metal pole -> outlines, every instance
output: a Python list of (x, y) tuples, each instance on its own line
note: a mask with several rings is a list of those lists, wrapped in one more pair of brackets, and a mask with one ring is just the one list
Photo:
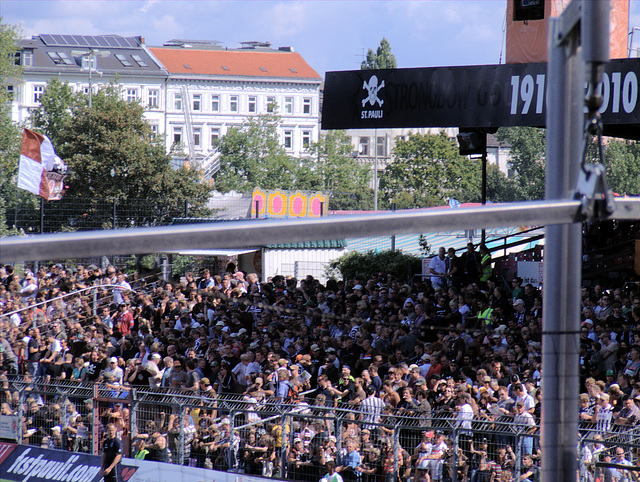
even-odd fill
[(189, 215), (189, 200), (187, 199), (185, 199), (184, 212), (184, 216), (186, 219)]
[[(578, 426), (579, 350), (581, 255), (581, 223), (575, 222), (571, 224), (547, 225), (546, 232), (542, 342), (542, 362), (544, 369), (542, 384), (542, 416), (541, 421), (542, 481), (576, 480), (576, 449)], [(548, 47), (549, 56), (548, 67), (546, 183), (546, 199), (570, 199), (576, 190), (580, 164), (583, 124), (582, 104), (585, 78), (579, 48), (579, 5), (575, 1), (568, 6), (561, 18), (550, 20)]]
[(113, 212), (112, 229), (116, 230), (116, 224), (117, 224), (116, 220), (117, 214), (117, 201), (114, 197), (113, 202)]
[(256, 200), (255, 203), (255, 218), (257, 219), (259, 216), (259, 200)]
[(374, 140), (373, 144), (374, 152), (374, 207), (374, 211), (378, 211), (378, 163), (377, 140), (377, 129), (374, 129)]
[[(395, 234), (392, 234), (391, 239), (391, 251), (395, 251), (396, 239), (396, 238)], [(391, 208), (392, 206), (392, 212), (395, 212), (396, 210), (396, 204), (397, 203), (393, 202)]]
[[(487, 195), (487, 153), (486, 140), (487, 134), (485, 133), (481, 135), (483, 135), (485, 139), (484, 146), (481, 158), (482, 160), (481, 200), (482, 206), (486, 205)], [(481, 234), (481, 244), (486, 244), (486, 231), (483, 227)]]
[(40, 234), (44, 234), (44, 213), (45, 205), (44, 198), (40, 196)]
[(92, 107), (92, 77), (93, 63), (95, 58), (96, 58), (92, 50), (88, 57), (89, 63), (89, 109), (93, 108)]

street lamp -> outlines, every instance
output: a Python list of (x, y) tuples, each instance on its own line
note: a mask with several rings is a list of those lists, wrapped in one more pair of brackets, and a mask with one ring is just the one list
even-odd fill
[(111, 53), (108, 51), (100, 50), (91, 48), (87, 50), (75, 50), (71, 51), (71, 55), (81, 58), (81, 66), (82, 70), (85, 70), (85, 60), (87, 61), (88, 69), (89, 93), (89, 108), (92, 108), (92, 72), (95, 71), (101, 75), (103, 73), (97, 70), (97, 57), (108, 57)]

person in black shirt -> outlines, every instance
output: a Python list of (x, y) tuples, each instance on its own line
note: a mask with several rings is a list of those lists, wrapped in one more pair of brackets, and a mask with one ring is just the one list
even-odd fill
[(118, 482), (118, 466), (122, 457), (122, 443), (119, 438), (116, 437), (116, 428), (114, 424), (109, 424), (107, 427), (107, 437), (104, 442), (103, 446), (102, 465), (101, 475), (104, 477), (104, 482)]

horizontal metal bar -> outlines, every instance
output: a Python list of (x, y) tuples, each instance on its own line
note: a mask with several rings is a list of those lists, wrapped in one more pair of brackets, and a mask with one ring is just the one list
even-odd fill
[[(482, 228), (560, 224), (580, 222), (579, 201), (565, 201), (559, 200), (501, 204), (455, 209), (410, 210), (351, 216), (330, 216), (314, 219), (280, 219), (182, 225), (160, 227), (94, 231), (34, 236), (25, 238), (3, 238), (0, 242), (0, 263), (109, 255), (162, 252), (166, 250), (259, 247), (268, 244), (287, 243), (318, 240), (451, 231)], [(640, 213), (640, 203), (626, 206), (626, 212)]]

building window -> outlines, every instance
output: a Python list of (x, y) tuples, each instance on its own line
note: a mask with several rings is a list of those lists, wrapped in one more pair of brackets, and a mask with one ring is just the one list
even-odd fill
[(193, 138), (194, 146), (200, 148), (201, 146), (201, 136), (202, 132), (201, 128), (194, 128), (193, 133)]
[(285, 149), (292, 149), (293, 145), (293, 131), (287, 130), (285, 131), (284, 132), (284, 145)]
[(135, 102), (137, 99), (137, 90), (135, 89), (127, 89), (126, 96), (127, 103), (128, 102)]
[(22, 51), (22, 65), (25, 66), (32, 66), (33, 58), (33, 53), (32, 51), (28, 51), (24, 50), (26, 51)]
[(115, 57), (121, 62), (123, 66), (128, 67), (133, 67), (133, 64), (129, 61), (125, 55), (121, 54), (115, 54)]
[(33, 103), (36, 104), (40, 102), (40, 99), (44, 92), (45, 87), (41, 85), (35, 85), (33, 88)]
[(284, 110), (285, 114), (292, 114), (293, 112), (293, 97), (286, 97), (285, 99), (284, 106)]
[(174, 126), (173, 129), (173, 142), (174, 146), (176, 144), (180, 145), (182, 142), (182, 126)]
[(158, 136), (158, 132), (159, 132), (157, 124), (150, 124), (150, 128), (152, 137), (154, 138)]
[(216, 146), (218, 141), (220, 137), (220, 128), (214, 127), (216, 128), (211, 128), (211, 147)]
[(276, 111), (277, 107), (276, 99), (274, 96), (270, 96), (268, 97), (267, 98), (267, 111), (268, 113), (272, 113)]
[(369, 154), (369, 138), (367, 137), (360, 137), (359, 142), (359, 150), (358, 148), (359, 155), (364, 156), (368, 156)]
[(219, 112), (220, 108), (220, 99), (219, 95), (212, 95), (211, 98), (211, 108), (212, 112)]
[(386, 138), (383, 136), (379, 137), (377, 137), (376, 150), (378, 158), (379, 157), (386, 157), (386, 150), (387, 152), (386, 145)]
[(311, 98), (304, 98), (303, 101), (303, 113), (306, 114), (311, 114)]
[(182, 110), (182, 94), (180, 93), (175, 93), (174, 96), (174, 109), (177, 110)]
[(95, 70), (97, 67), (97, 57), (93, 56), (88, 56), (88, 55), (82, 57), (82, 69), (85, 70), (90, 70), (88, 69)]
[(159, 104), (159, 91), (157, 90), (149, 90), (148, 93), (148, 107), (153, 108), (158, 108)]
[(302, 134), (302, 147), (307, 150), (310, 146), (311, 142), (311, 131), (303, 131)]
[(257, 98), (253, 96), (250, 96), (248, 99), (248, 112), (251, 113), (256, 113), (257, 109)]
[(200, 111), (201, 109), (201, 95), (199, 94), (194, 94), (193, 97), (192, 110), (195, 111)]
[(238, 112), (238, 96), (234, 95), (233, 94), (230, 98), (230, 111), (233, 112)]
[(12, 101), (14, 98), (15, 92), (14, 85), (7, 85), (6, 91), (8, 100)]

